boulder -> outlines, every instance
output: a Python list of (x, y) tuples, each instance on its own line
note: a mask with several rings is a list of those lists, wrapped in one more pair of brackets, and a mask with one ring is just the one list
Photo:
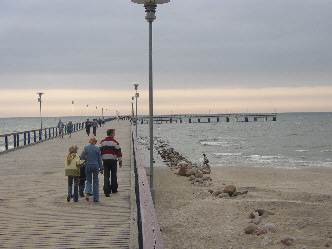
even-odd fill
[(231, 196), (232, 196), (235, 191), (236, 191), (236, 187), (233, 185), (227, 185), (224, 189), (224, 193), (228, 193), (230, 197)]
[(195, 170), (191, 168), (192, 169), (187, 169), (185, 173), (186, 176), (190, 176), (195, 175)]
[(178, 175), (182, 176), (186, 176), (186, 166), (182, 166), (179, 170)]
[(213, 192), (212, 195), (213, 196), (217, 196), (221, 194), (222, 192), (223, 191), (217, 190)]
[(257, 225), (253, 224), (249, 224), (244, 230), (246, 234), (253, 234), (257, 229)]
[(195, 174), (196, 177), (199, 178), (203, 178), (203, 172), (199, 170), (197, 170)]

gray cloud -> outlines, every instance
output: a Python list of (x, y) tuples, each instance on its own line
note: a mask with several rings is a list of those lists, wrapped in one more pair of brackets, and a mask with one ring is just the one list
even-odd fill
[[(153, 25), (154, 76), (158, 87), (166, 88), (193, 87), (201, 87), (203, 82), (205, 87), (232, 86), (260, 87), (264, 86), (291, 85), (295, 86), (309, 85), (315, 82), (324, 85), (331, 85), (332, 43), (332, 4), (326, 0), (262, 1), (257, 0), (245, 1), (226, 1), (216, 0), (204, 1), (175, 0), (157, 7), (157, 18)], [(124, 82), (139, 80), (147, 81), (148, 65), (148, 25), (144, 18), (144, 6), (132, 3), (128, 0), (96, 1), (78, 0), (70, 1), (30, 0), (18, 1), (2, 0), (0, 4), (1, 13), (0, 24), (0, 85), (3, 89), (7, 84), (1, 75), (16, 74), (92, 74), (103, 74), (118, 75), (119, 87), (129, 87)], [(94, 82), (96, 87), (103, 87), (105, 80)], [(82, 81), (82, 88), (92, 83)], [(66, 83), (59, 82), (57, 87), (64, 87)]]

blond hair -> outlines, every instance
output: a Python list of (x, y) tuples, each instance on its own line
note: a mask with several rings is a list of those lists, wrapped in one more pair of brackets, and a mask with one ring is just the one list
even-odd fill
[(69, 148), (69, 154), (67, 156), (67, 165), (71, 165), (69, 164), (71, 163), (73, 159), (76, 155), (78, 148), (78, 146), (76, 145), (72, 146)]
[(89, 140), (89, 144), (96, 144), (97, 142), (96, 138), (92, 137), (94, 138), (90, 138)]

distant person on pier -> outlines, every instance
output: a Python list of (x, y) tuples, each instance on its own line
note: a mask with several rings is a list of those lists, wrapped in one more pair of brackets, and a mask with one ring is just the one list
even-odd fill
[(63, 134), (65, 125), (64, 124), (61, 120), (60, 118), (57, 126), (57, 127), (59, 130), (59, 137), (60, 135), (63, 139)]
[(86, 200), (89, 201), (89, 197), (93, 194), (93, 201), (98, 203), (99, 199), (99, 181), (98, 177), (99, 171), (102, 175), (103, 171), (103, 168), (100, 149), (96, 146), (97, 140), (94, 138), (90, 138), (89, 141), (89, 145), (84, 147), (84, 151), (81, 154), (80, 158), (82, 159), (86, 158), (85, 164), (86, 182), (86, 187), (85, 191), (86, 195)]
[(98, 127), (98, 124), (97, 119), (93, 119), (92, 125), (93, 129), (93, 133), (95, 137), (96, 135), (96, 131)]
[[(78, 148), (75, 144), (75, 146), (71, 146), (69, 149), (69, 153), (66, 158), (65, 163), (65, 176), (68, 176), (68, 191), (67, 200), (69, 203), (72, 197), (74, 198), (74, 202), (78, 202), (78, 188), (80, 171), (80, 167), (84, 162), (84, 160), (79, 160), (81, 159), (77, 156), (77, 152)], [(74, 196), (72, 190), (72, 189), (73, 183), (74, 181)]]
[(86, 132), (89, 137), (90, 131), (90, 129), (92, 125), (91, 120), (90, 122), (88, 118), (86, 122), (85, 121), (86, 128)]
[[(104, 193), (106, 197), (109, 197), (111, 193), (118, 193), (117, 170), (117, 161), (119, 161), (119, 167), (122, 168), (122, 157), (121, 148), (118, 142), (114, 139), (115, 135), (115, 129), (107, 129), (107, 137), (101, 141), (100, 146), (104, 169)], [(111, 183), (110, 181), (111, 178)]]
[(70, 122), (68, 123), (66, 128), (68, 133), (68, 137), (71, 138), (71, 134), (73, 131), (73, 126), (72, 121), (68, 121)]

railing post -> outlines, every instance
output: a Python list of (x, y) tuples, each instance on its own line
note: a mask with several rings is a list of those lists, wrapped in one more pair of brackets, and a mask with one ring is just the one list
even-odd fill
[(43, 140), (42, 139), (42, 130), (39, 130), (39, 141)]
[(34, 142), (38, 141), (37, 140), (36, 131), (34, 131)]
[(16, 134), (13, 135), (14, 148), (16, 148)]
[(28, 144), (30, 144), (30, 132), (28, 132)]
[(8, 150), (8, 136), (5, 136), (5, 149)]
[(27, 135), (26, 137), (26, 131), (24, 134), (24, 145), (28, 144), (26, 142)]

